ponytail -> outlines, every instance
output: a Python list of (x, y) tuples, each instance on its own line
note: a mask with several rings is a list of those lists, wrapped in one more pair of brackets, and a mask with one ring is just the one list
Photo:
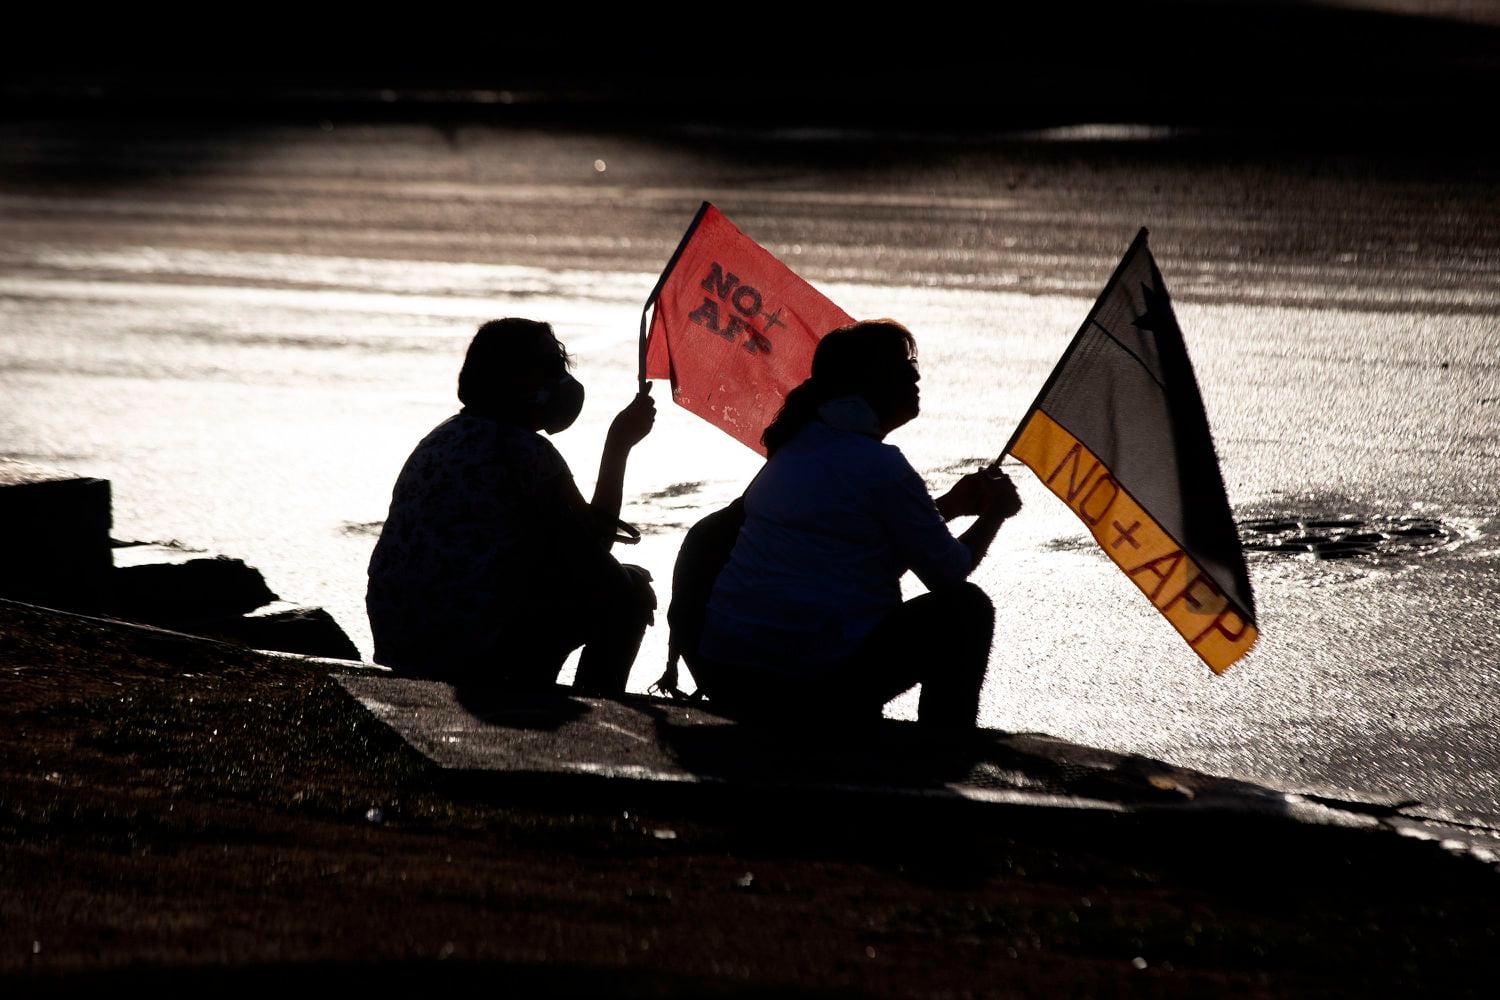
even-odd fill
[(773, 421), (765, 428), (761, 439), (769, 458), (816, 417), (818, 409), (828, 398), (815, 378), (809, 377), (789, 393)]

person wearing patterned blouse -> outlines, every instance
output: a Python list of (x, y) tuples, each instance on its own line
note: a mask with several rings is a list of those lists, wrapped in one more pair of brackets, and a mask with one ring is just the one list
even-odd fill
[(547, 438), (570, 427), (581, 411), (585, 390), (570, 374), (571, 360), (547, 323), (510, 317), (483, 324), (470, 344), (457, 383), (462, 409), (422, 438), (399, 474), (384, 527), (371, 558), (366, 602), (374, 643), (374, 660), (403, 674), (450, 681), (464, 686), (546, 688), (554, 684), (569, 653), (583, 646), (573, 688), (593, 695), (621, 693), (656, 604), (646, 570), (618, 562), (609, 552), (616, 538), (628, 454), (653, 428), (656, 406), (646, 391), (639, 394), (614, 418), (607, 435), (592, 501), (584, 500), (565, 461)]

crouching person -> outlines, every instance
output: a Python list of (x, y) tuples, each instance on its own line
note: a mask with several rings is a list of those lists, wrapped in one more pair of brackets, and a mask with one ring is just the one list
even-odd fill
[(469, 689), (506, 688), (544, 689), (554, 684), (569, 653), (583, 646), (573, 688), (592, 695), (621, 693), (656, 603), (646, 570), (618, 562), (609, 552), (617, 537), (627, 456), (653, 427), (656, 412), (650, 396), (642, 392), (615, 417), (607, 436), (592, 502), (582, 498), (566, 463), (547, 437), (569, 428), (581, 412), (585, 390), (569, 373), (572, 361), (548, 324), (524, 319), (501, 319), (483, 324), (470, 344), (457, 384), (462, 409), (419, 442), (397, 478), (387, 519), (371, 559), (366, 603), (378, 662), (406, 675), (450, 681)]
[[(815, 351), (811, 377), (789, 395), (779, 415), (764, 433), (768, 462), (746, 491), (740, 511), (731, 507), (703, 525), (690, 557), (710, 568), (677, 575), (705, 596), (697, 616), (674, 594), (673, 616), (688, 623), (680, 643), (687, 662), (713, 704), (762, 716), (877, 719), (885, 702), (920, 683), (919, 721), (950, 731), (974, 727), (994, 630), (992, 604), (967, 577), (986, 553), (1001, 524), (1020, 509), (1014, 484), (994, 467), (968, 474), (937, 501), (886, 435), (919, 415), (916, 345), (907, 329), (889, 320), (853, 324), (827, 334)], [(899, 578), (911, 569), (931, 591), (902, 603)], [(960, 516), (975, 516), (973, 524), (956, 539), (944, 522)]]

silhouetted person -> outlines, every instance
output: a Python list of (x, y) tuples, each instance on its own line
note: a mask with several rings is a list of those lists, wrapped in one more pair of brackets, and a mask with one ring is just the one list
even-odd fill
[(581, 411), (585, 389), (569, 373), (571, 360), (547, 323), (511, 318), (484, 323), (469, 346), (457, 385), (462, 408), (419, 442), (395, 484), (390, 510), (370, 563), (367, 602), (377, 661), (407, 674), (453, 681), (470, 689), (491, 685), (543, 688), (553, 685), (569, 652), (584, 646), (573, 687), (590, 694), (621, 693), (655, 604), (647, 572), (612, 558), (628, 454), (654, 425), (655, 403), (642, 392), (616, 416), (608, 432), (592, 503), (583, 499), (562, 456), (539, 431), (556, 434), (571, 426)]
[[(882, 442), (886, 435), (919, 415), (915, 341), (904, 326), (889, 320), (855, 323), (830, 333), (817, 346), (810, 378), (789, 394), (781, 411), (763, 435), (769, 460), (745, 493), (743, 524), (708, 599), (701, 638), (687, 663), (714, 703), (763, 715), (877, 718), (884, 703), (920, 682), (919, 719), (925, 723), (962, 729), (974, 726), (993, 632), (993, 607), (982, 591), (965, 579), (983, 557), (1002, 522), (1021, 505), (1010, 479), (994, 468), (966, 475), (937, 502), (898, 449)], [(910, 568), (930, 591), (903, 604), (898, 580)], [(968, 514), (978, 519), (957, 539), (944, 522)]]

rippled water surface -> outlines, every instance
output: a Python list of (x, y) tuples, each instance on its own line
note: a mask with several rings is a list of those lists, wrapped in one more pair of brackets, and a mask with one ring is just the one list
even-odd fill
[[(1198, 370), (1231, 499), (1244, 528), (1264, 636), (1251, 657), (1216, 679), (1031, 476), (1016, 471), (1026, 505), (976, 575), (1000, 610), (983, 720), (1298, 788), (1422, 799), (1437, 814), (1500, 818), (1500, 318), (1500, 211), (1488, 168), (1438, 161), (1367, 170), (1348, 157), (1257, 157), (1156, 144), (822, 145), (707, 144), (691, 135), (656, 138), (387, 126), (188, 135), (149, 132), (85, 144), (58, 126), (10, 126), (0, 153), (0, 453), (113, 480), (116, 538), (170, 540), (247, 559), (288, 600), (326, 606), (368, 653), (362, 575), (397, 471), (415, 441), (455, 409), (452, 389), (466, 340), (482, 319), (514, 314), (550, 319), (576, 356), (589, 397), (582, 420), (556, 441), (587, 493), (608, 419), (633, 394), (640, 305), (700, 199), (707, 197), (856, 316), (896, 316), (918, 333), (924, 374), (922, 418), (892, 437), (936, 490), (1001, 448), (1136, 230), (1146, 223)], [(759, 459), (669, 404), (662, 390), (659, 425), (631, 460), (626, 514), (646, 535), (626, 556), (656, 574), (662, 599), (683, 530), (742, 490)], [(666, 638), (651, 631), (631, 683), (640, 690), (660, 672)]]

